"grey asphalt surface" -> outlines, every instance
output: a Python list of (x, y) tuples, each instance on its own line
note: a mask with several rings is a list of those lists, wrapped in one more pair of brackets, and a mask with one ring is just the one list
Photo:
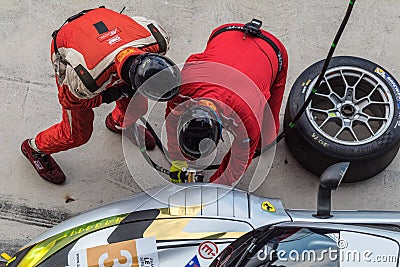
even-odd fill
[[(347, 8), (348, 0), (328, 1), (257, 0), (187, 1), (170, 0), (158, 1), (20, 1), (0, 0), (0, 116), (1, 120), (0, 143), (0, 251), (14, 252), (18, 247), (60, 221), (108, 202), (116, 200), (155, 185), (149, 176), (158, 175), (144, 161), (138, 152), (128, 147), (124, 152), (130, 157), (125, 161), (121, 137), (107, 130), (104, 125), (104, 119), (114, 105), (103, 105), (95, 110), (96, 115), (93, 135), (89, 143), (81, 147), (54, 155), (67, 176), (67, 182), (61, 186), (53, 185), (41, 179), (20, 152), (20, 145), (23, 140), (58, 122), (61, 117), (61, 109), (57, 101), (57, 91), (50, 62), (50, 52), (51, 33), (61, 25), (66, 18), (82, 10), (103, 5), (116, 11), (126, 6), (125, 14), (142, 16), (155, 19), (171, 34), (171, 48), (167, 55), (180, 64), (191, 54), (203, 50), (211, 30), (226, 22), (246, 22), (255, 17), (264, 21), (263, 28), (273, 33), (285, 44), (289, 54), (289, 73), (284, 101), (281, 112), (282, 117), (291, 86), (302, 71), (313, 63), (325, 57)], [(400, 77), (400, 0), (375, 1), (374, 0), (357, 1), (353, 14), (334, 55), (351, 55), (366, 58), (383, 66), (395, 77)], [(282, 141), (277, 147), (272, 167), (265, 181), (257, 191), (258, 195), (282, 198), (285, 208), (314, 209), (316, 205), (315, 197), (318, 186), (317, 179), (301, 167), (290, 154)], [(386, 170), (371, 179), (360, 183), (343, 185), (334, 194), (333, 209), (399, 210), (400, 155), (398, 155)], [(152, 114), (152, 123), (158, 128), (162, 127), (164, 106), (159, 103)], [(159, 151), (150, 154), (161, 163), (165, 164)]]

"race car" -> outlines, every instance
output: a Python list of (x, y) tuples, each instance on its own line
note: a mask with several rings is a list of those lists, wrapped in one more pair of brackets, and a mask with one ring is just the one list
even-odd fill
[(195, 183), (157, 187), (85, 213), (64, 222), (52, 228), (27, 244), (12, 257), (2, 254), (7, 260), (7, 267), (61, 266), (76, 267), (91, 266), (108, 267), (153, 266), (151, 267), (200, 266), (399, 266), (400, 222), (400, 212), (378, 211), (331, 211), (331, 191), (338, 187), (348, 167), (349, 163), (338, 163), (328, 168), (320, 177), (321, 182), (318, 194), (317, 211), (305, 210), (286, 210), (280, 200), (255, 195), (222, 185)]

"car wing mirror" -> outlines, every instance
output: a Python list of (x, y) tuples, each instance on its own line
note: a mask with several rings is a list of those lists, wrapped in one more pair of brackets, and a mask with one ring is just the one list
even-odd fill
[(312, 216), (322, 219), (332, 218), (331, 211), (331, 191), (337, 189), (346, 173), (350, 164), (349, 162), (341, 162), (330, 166), (324, 171), (320, 177), (320, 184), (318, 192), (317, 201), (317, 213)]

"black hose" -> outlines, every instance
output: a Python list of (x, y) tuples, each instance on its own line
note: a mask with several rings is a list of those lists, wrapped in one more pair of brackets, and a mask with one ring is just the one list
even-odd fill
[(169, 155), (168, 151), (163, 145), (160, 139), (155, 131), (148, 121), (143, 117), (139, 118), (153, 136), (155, 140), (157, 147), (161, 150), (168, 161), (169, 161)]
[[(169, 170), (166, 169), (162, 167), (152, 160), (147, 152), (146, 146), (145, 143), (145, 138), (140, 138), (139, 135), (137, 127), (134, 127), (134, 132), (136, 140), (136, 141), (143, 156), (150, 165), (158, 171), (165, 174), (169, 175), (170, 174)], [(141, 121), (147, 125), (145, 126), (150, 126), (149, 130), (156, 140), (156, 144), (158, 139), (161, 145), (162, 146), (161, 142), (158, 137), (154, 130), (147, 121), (142, 117), (141, 116)], [(163, 152), (165, 151), (161, 149)]]
[(320, 89), (321, 83), (324, 77), (337, 45), (344, 30), (347, 24), (354, 6), (356, 0), (350, 0), (345, 16), (342, 22), (331, 46), (320, 73), (315, 84), (317, 86), (312, 89), (310, 94), (296, 115), (293, 119), (289, 124), (289, 128), (286, 129), (281, 133), (278, 136), (273, 142), (266, 146), (261, 149), (261, 151), (254, 153), (253, 159), (259, 156), (263, 153), (267, 151), (282, 140), (286, 135), (288, 131), (295, 127), (295, 124), (304, 112), (311, 101), (316, 92)]
[[(323, 66), (315, 84), (316, 86), (317, 87), (313, 88), (310, 94), (301, 108), (294, 118), (289, 124), (289, 129), (294, 128), (295, 124), (307, 107), (312, 100), (313, 95), (317, 92), (321, 85), (322, 79), (323, 79), (328, 67), (336, 47), (342, 34), (349, 19), (355, 2), (357, 0), (350, 0), (348, 8), (345, 16), (335, 37)], [(283, 137), (283, 136), (287, 133), (283, 132), (277, 137), (277, 142), (279, 142)], [(284, 135), (281, 137), (279, 136)]]

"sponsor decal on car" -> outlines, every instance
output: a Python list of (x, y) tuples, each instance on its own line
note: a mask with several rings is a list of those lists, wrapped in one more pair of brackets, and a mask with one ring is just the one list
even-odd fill
[(276, 210), (274, 206), (268, 201), (263, 201), (265, 202), (262, 202), (261, 206), (262, 210), (269, 212), (276, 212)]
[(154, 267), (159, 266), (159, 261), (157, 251), (156, 239), (154, 237), (150, 238), (144, 238), (103, 245), (80, 250), (72, 251), (68, 254), (68, 263), (70, 267), (86, 266), (89, 267), (103, 267), (108, 266), (129, 267), (133, 266), (144, 267)]
[(186, 267), (201, 267), (200, 262), (199, 264), (199, 260), (197, 256), (197, 255), (193, 257), (185, 266)]
[(198, 248), (198, 253), (200, 256), (202, 258), (206, 260), (210, 260), (214, 258), (218, 255), (218, 246), (213, 242), (209, 241), (205, 241), (201, 243)]

